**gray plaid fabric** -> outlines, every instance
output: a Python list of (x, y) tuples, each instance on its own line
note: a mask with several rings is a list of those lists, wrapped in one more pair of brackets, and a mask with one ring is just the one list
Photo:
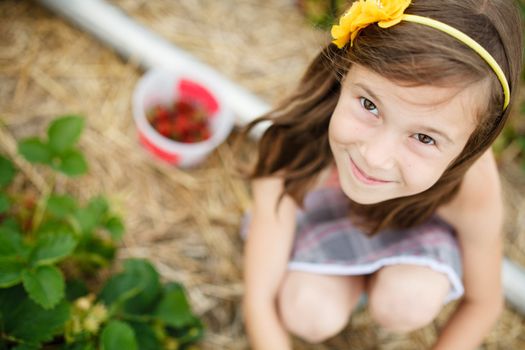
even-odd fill
[(373, 236), (368, 236), (352, 225), (348, 217), (348, 198), (339, 188), (329, 187), (312, 192), (306, 197), (304, 210), (298, 213), (298, 226), (289, 265), (289, 269), (325, 274), (350, 275), (361, 275), (373, 273), (384, 266), (398, 264), (412, 264), (429, 267), (447, 275), (451, 283), (451, 290), (446, 301), (456, 299), (463, 295), (461, 257), (453, 228), (436, 216), (419, 226), (405, 230), (385, 230)]

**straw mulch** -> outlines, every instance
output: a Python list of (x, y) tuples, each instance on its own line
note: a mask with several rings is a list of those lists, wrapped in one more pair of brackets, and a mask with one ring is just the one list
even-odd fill
[[(239, 220), (251, 201), (247, 183), (232, 173), (234, 161), (239, 155), (231, 149), (234, 135), (201, 166), (192, 170), (179, 170), (156, 161), (138, 144), (131, 116), (130, 99), (135, 83), (143, 72), (133, 63), (121, 58), (110, 49), (34, 2), (5, 0), (0, 3), (0, 108), (2, 123), (0, 130), (0, 151), (14, 154), (14, 139), (43, 132), (45, 126), (53, 117), (68, 113), (79, 113), (87, 117), (87, 128), (80, 142), (90, 164), (90, 174), (73, 181), (60, 177), (55, 185), (59, 191), (70, 192), (84, 199), (100, 193), (106, 193), (114, 207), (123, 214), (127, 229), (119, 258), (144, 257), (152, 260), (165, 280), (178, 280), (186, 286), (193, 308), (204, 320), (208, 329), (202, 347), (206, 349), (248, 349), (242, 324), (241, 297), (242, 243), (238, 235)], [(114, 4), (136, 19), (271, 103), (295, 85), (307, 63), (326, 40), (326, 35), (305, 23), (292, 0), (151, 1), (141, 0), (113, 0)], [(455, 305), (450, 305), (431, 326), (407, 336), (391, 336), (374, 327), (366, 311), (359, 311), (352, 319), (351, 326), (340, 335), (322, 345), (310, 346), (296, 339), (296, 349), (426, 349), (436, 337), (436, 333)], [(507, 255), (525, 265), (524, 204), (525, 185), (522, 174), (504, 162), (503, 171), (509, 194), (509, 207)], [(485, 349), (525, 349), (525, 319), (509, 307), (487, 340)], [(36, 191), (44, 190), (48, 174), (39, 167), (28, 166), (18, 159)], [(253, 154), (253, 145), (246, 145), (245, 155)]]

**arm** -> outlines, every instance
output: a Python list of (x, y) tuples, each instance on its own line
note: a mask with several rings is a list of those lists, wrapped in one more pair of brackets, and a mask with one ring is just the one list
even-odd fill
[(484, 338), (491, 330), (503, 309), (503, 295), (501, 283), (502, 238), (503, 207), (497, 171), (491, 155), (480, 160), (466, 176), (458, 197), (442, 212), (446, 218), (456, 229), (462, 253), (465, 293), (464, 298), (444, 328), (433, 350), (461, 350), (474, 349), (481, 344)]
[(282, 180), (277, 178), (267, 178), (254, 181), (253, 186), (254, 205), (252, 221), (249, 229), (245, 247), (244, 276), (245, 292), (244, 301), (245, 323), (248, 335), (253, 349), (291, 349), (289, 338), (279, 319), (276, 306), (276, 299), (279, 286), (286, 270), (289, 256), (293, 241), (293, 236), (295, 229), (295, 219), (297, 207), (293, 199), (285, 195), (276, 210), (277, 202), (283, 188)]
[[(491, 247), (488, 242), (477, 246), (478, 250), (474, 251), (476, 245), (463, 250), (464, 258), (464, 273), (465, 295), (455, 312), (446, 325), (433, 349), (435, 350), (474, 349), (482, 343), (483, 339), (490, 331), (502, 311), (503, 305), (502, 289), (500, 284), (501, 256), (501, 240), (494, 239)], [(470, 243), (466, 242), (465, 247)]]

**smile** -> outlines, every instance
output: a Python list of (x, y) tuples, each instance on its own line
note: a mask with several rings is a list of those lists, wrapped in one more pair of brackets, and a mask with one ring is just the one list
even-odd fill
[(357, 166), (354, 162), (350, 156), (349, 159), (350, 157), (351, 170), (355, 178), (361, 182), (368, 185), (377, 185), (382, 184), (391, 183), (392, 181), (383, 180), (372, 177), (368, 175)]

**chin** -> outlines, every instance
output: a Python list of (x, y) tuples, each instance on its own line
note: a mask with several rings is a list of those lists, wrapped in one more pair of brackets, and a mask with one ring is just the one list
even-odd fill
[(372, 195), (365, 193), (356, 193), (342, 187), (343, 191), (349, 199), (358, 204), (365, 205), (369, 205), (378, 204), (387, 201), (391, 199), (397, 198), (396, 196), (378, 195)]

